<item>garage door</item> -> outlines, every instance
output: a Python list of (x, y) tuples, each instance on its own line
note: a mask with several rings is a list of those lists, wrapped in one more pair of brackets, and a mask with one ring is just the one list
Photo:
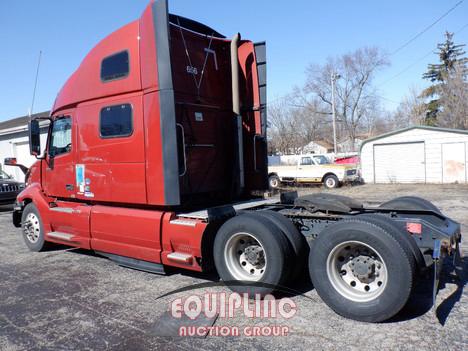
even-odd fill
[(416, 142), (412, 143), (384, 144), (374, 144), (374, 183), (424, 183), (426, 178), (425, 173), (425, 147), (424, 142)]

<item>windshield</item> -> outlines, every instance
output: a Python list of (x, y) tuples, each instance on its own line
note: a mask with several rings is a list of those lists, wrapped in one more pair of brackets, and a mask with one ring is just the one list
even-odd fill
[(324, 156), (322, 155), (318, 156), (314, 156), (314, 160), (317, 164), (321, 165), (325, 164), (329, 164), (330, 163), (328, 159)]
[(3, 171), (0, 170), (0, 180), (2, 180), (11, 179), (11, 178), (8, 174)]

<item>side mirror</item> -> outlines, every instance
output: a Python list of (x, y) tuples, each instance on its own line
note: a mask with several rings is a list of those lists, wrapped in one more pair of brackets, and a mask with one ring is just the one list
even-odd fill
[(40, 134), (40, 130), (39, 121), (37, 120), (31, 120), (29, 123), (29, 138), (30, 150), (30, 154), (34, 156), (39, 156), (41, 152)]
[(26, 166), (17, 163), (17, 159), (13, 157), (9, 157), (11, 158), (5, 158), (4, 161), (5, 166), (12, 166), (19, 167), (25, 175), (28, 171), (28, 169)]
[(12, 157), (10, 158), (5, 158), (4, 163), (7, 166), (16, 166), (17, 164), (17, 159)]

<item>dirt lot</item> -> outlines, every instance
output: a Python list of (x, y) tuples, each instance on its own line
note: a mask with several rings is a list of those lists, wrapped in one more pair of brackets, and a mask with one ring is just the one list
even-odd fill
[[(163, 276), (136, 271), (120, 267), (108, 260), (85, 251), (60, 249), (43, 253), (30, 253), (23, 243), (20, 231), (12, 226), (9, 211), (2, 211), (0, 215), (0, 350), (89, 350), (192, 349), (215, 350), (286, 349), (290, 350), (315, 349), (345, 350), (369, 349), (468, 350), (468, 293), (463, 291), (464, 281), (460, 282), (452, 273), (449, 264), (445, 267), (436, 309), (431, 309), (431, 281), (424, 281), (418, 286), (409, 303), (392, 321), (379, 324), (366, 324), (344, 319), (332, 312), (319, 298), (311, 285), (305, 282), (300, 288), (306, 297), (300, 295), (292, 297), (297, 305), (297, 314), (289, 320), (249, 318), (240, 316), (230, 319), (218, 318), (214, 325), (245, 326), (281, 325), (289, 327), (289, 337), (226, 337), (212, 336), (198, 338), (163, 336), (168, 320), (167, 311), (172, 298), (156, 298), (172, 290), (216, 279), (210, 276), (189, 274), (179, 271)], [(432, 201), (448, 215), (463, 224), (463, 233), (468, 233), (468, 186), (445, 186), (401, 185), (377, 186), (367, 185), (337, 189), (333, 192), (369, 201), (371, 205), (401, 195), (419, 195)], [(300, 189), (300, 193), (323, 190), (318, 188)], [(464, 252), (468, 251), (468, 240), (463, 241)], [(185, 296), (192, 292), (183, 292), (173, 296)]]

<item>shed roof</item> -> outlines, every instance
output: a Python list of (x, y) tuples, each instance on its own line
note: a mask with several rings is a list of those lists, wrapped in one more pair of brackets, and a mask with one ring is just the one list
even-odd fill
[[(29, 116), (21, 116), (23, 117), (19, 117), (2, 122), (0, 122), (0, 134), (5, 134), (12, 133), (16, 132), (23, 127), (27, 126), (30, 118)], [(49, 110), (44, 112), (42, 112), (31, 115), (31, 118), (35, 118), (48, 117), (50, 114)]]
[(376, 136), (365, 140), (363, 142), (361, 145), (361, 151), (365, 144), (366, 144), (373, 141), (394, 135), (402, 133), (408, 131), (416, 129), (420, 129), (433, 131), (444, 132), (463, 134), (468, 134), (468, 130), (446, 128), (427, 126), (411, 126), (409, 127), (393, 131)]

